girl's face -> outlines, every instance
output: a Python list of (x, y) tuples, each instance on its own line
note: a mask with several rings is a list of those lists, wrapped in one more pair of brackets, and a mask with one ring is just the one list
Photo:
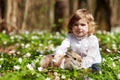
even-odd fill
[(73, 25), (72, 30), (73, 34), (77, 37), (82, 37), (87, 35), (88, 33), (88, 25), (86, 21), (81, 19), (74, 24)]

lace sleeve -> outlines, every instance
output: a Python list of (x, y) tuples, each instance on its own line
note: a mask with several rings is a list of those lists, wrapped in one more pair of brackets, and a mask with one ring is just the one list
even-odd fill
[(69, 35), (62, 41), (61, 45), (56, 48), (55, 53), (56, 54), (65, 54), (70, 46), (70, 36)]

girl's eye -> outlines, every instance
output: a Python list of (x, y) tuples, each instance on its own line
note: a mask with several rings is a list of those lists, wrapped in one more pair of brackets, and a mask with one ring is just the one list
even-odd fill
[(78, 26), (78, 24), (74, 24), (74, 26)]
[(86, 24), (82, 24), (84, 23), (80, 24), (75, 24), (72, 26), (80, 26), (78, 25), (82, 26), (86, 26)]
[(86, 26), (86, 24), (79, 24), (82, 26)]
[(77, 26), (79, 24), (74, 24), (74, 26)]

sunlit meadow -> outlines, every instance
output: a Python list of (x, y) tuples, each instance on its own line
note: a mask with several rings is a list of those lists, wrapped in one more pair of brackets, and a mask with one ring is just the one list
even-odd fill
[(11, 34), (13, 33), (7, 34), (4, 30), (1, 34), (0, 32), (0, 80), (43, 80), (83, 80), (83, 77), (85, 80), (85, 78), (89, 80), (120, 80), (120, 33), (110, 32), (112, 33), (106, 32), (102, 32), (104, 33), (99, 32), (95, 33), (98, 38), (100, 45), (100, 49), (102, 57), (102, 70), (96, 73), (91, 73), (90, 69), (85, 69), (75, 70), (77, 69), (69, 70), (65, 70), (57, 68), (53, 68), (51, 67), (47, 69), (42, 70), (44, 69), (41, 67), (40, 67), (39, 63), (43, 56), (49, 54), (53, 53), (55, 49), (59, 44), (60, 46), (61, 41), (65, 38), (66, 34), (65, 32), (60, 32), (62, 33), (56, 32), (57, 33), (43, 32), (29, 32), (27, 31), (21, 34)]

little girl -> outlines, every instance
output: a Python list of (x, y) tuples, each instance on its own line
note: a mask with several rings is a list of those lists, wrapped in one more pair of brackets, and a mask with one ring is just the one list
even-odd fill
[[(68, 32), (67, 36), (62, 42), (60, 46), (56, 48), (55, 53), (54, 59), (56, 63), (56, 66), (59, 60), (60, 56), (66, 55), (66, 51), (67, 53), (68, 49), (70, 49), (74, 52), (80, 55), (82, 59), (82, 62), (79, 63), (81, 64), (80, 68), (92, 68), (93, 71), (97, 71), (100, 70), (100, 67), (98, 66), (101, 62), (101, 57), (99, 49), (99, 45), (97, 37), (94, 35), (92, 34), (94, 34), (95, 24), (94, 19), (92, 15), (88, 10), (84, 9), (80, 9), (76, 11), (72, 16), (68, 24)], [(78, 66), (79, 68), (79, 65), (75, 64), (73, 64), (75, 65), (71, 67)]]

